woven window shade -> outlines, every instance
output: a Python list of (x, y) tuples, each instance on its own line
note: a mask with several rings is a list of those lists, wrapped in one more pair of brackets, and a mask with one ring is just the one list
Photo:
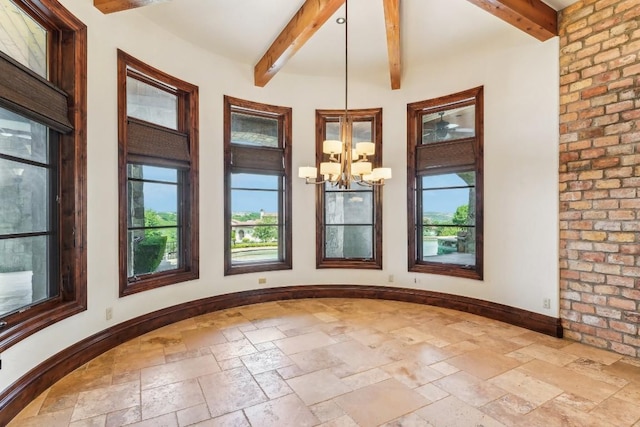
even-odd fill
[(128, 118), (127, 137), (127, 154), (164, 159), (177, 165), (187, 166), (190, 164), (189, 143), (187, 134), (183, 133), (131, 118)]
[(417, 171), (431, 171), (437, 169), (446, 169), (475, 166), (474, 140), (464, 140), (458, 141), (441, 143), (424, 145), (417, 147), (416, 164)]
[(232, 171), (236, 172), (242, 170), (267, 171), (271, 171), (284, 172), (283, 158), (284, 154), (283, 149), (275, 148), (258, 147), (235, 145), (231, 144), (231, 161)]
[(0, 52), (0, 100), (0, 106), (23, 116), (52, 128), (62, 133), (69, 133), (73, 128), (68, 118), (68, 112), (67, 95), (49, 82), (4, 54)]

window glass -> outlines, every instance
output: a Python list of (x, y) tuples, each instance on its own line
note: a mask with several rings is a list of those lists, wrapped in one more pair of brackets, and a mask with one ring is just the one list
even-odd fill
[(452, 264), (469, 265), (475, 265), (475, 175), (472, 171), (467, 173), (427, 176), (422, 178), (422, 259), (426, 261)]
[(279, 207), (281, 195), (279, 183), (282, 177), (270, 175), (240, 173), (231, 175), (231, 231), (231, 258), (232, 264), (281, 260), (279, 248), (281, 226)]
[(181, 222), (179, 207), (179, 195), (181, 187), (178, 183), (178, 173), (176, 169), (130, 164), (128, 168), (128, 229), (128, 270), (130, 276), (134, 276), (176, 269), (180, 266), (180, 255), (179, 234)]
[(326, 258), (363, 259), (371, 259), (373, 256), (373, 235), (371, 226), (351, 225), (336, 226), (332, 225), (326, 227), (325, 254)]
[(178, 97), (174, 94), (131, 77), (127, 77), (127, 112), (128, 116), (176, 130), (178, 127)]
[(475, 137), (475, 105), (467, 105), (469, 106), (460, 107), (422, 115), (422, 144), (425, 144), (458, 139)]
[(274, 270), (290, 269), (292, 261), (291, 246), (291, 192), (290, 188), (291, 176), (291, 108), (272, 106), (224, 96), (225, 118), (224, 146), (225, 160), (225, 230), (225, 250), (224, 267), (225, 275)]
[(245, 145), (269, 147), (279, 147), (279, 123), (277, 118), (269, 118), (255, 115), (233, 112), (231, 115), (231, 143)]
[(48, 162), (49, 155), (48, 144), (48, 128), (40, 124), (14, 113), (0, 107), (0, 152), (7, 155), (20, 158), (26, 160), (42, 163)]
[(43, 78), (47, 78), (48, 74), (47, 35), (46, 29), (39, 24), (11, 0), (0, 0), (0, 50), (21, 64), (30, 69)]
[[(349, 189), (338, 188), (330, 182), (325, 182), (319, 205), (321, 222), (318, 226), (323, 237), (317, 245), (317, 250), (321, 259), (319, 263), (320, 267), (345, 268), (381, 268), (380, 243), (376, 243), (376, 230), (381, 231), (381, 225), (376, 218), (380, 216), (376, 193), (376, 187), (351, 181)], [(345, 132), (345, 137), (351, 140), (352, 148), (359, 142), (373, 142), (377, 145), (375, 154), (368, 156), (368, 161), (372, 162), (374, 168), (381, 163), (381, 135), (376, 135), (376, 120), (381, 120), (381, 111), (377, 109), (350, 111), (345, 124), (340, 115), (345, 112), (330, 112), (320, 114), (318, 128), (325, 130), (316, 136), (320, 142), (327, 140), (343, 140), (342, 132)], [(329, 156), (320, 152), (325, 162)]]
[(0, 238), (0, 317), (5, 315), (57, 295), (57, 287), (50, 282), (50, 261), (49, 257), (50, 237), (45, 235), (40, 236), (7, 238)]
[[(0, 116), (5, 117), (4, 123), (7, 127), (0, 135), (0, 317), (58, 295), (58, 284), (51, 276), (51, 269), (57, 260), (54, 244), (55, 231), (52, 227), (51, 213), (52, 195), (52, 165), (46, 163), (49, 158), (47, 137), (49, 130), (44, 126), (38, 125), (22, 117), (0, 109)], [(22, 133), (18, 133), (19, 127)]]
[(483, 279), (482, 216), (482, 170), (483, 134), (476, 132), (476, 128), (481, 129), (482, 118), (483, 88), (480, 87), (441, 98), (408, 104), (408, 161), (409, 271), (440, 274), (476, 279)]

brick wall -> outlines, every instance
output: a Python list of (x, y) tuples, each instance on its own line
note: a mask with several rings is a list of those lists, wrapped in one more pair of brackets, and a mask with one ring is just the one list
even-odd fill
[(562, 11), (560, 17), (560, 311), (566, 337), (627, 355), (640, 357), (640, 39), (640, 0), (582, 0)]

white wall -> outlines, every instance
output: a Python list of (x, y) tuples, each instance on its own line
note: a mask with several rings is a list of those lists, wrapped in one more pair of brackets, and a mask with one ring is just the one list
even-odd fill
[[(316, 108), (342, 108), (342, 81), (280, 73), (264, 88), (253, 87), (252, 65), (233, 63), (192, 46), (143, 20), (134, 11), (104, 16), (87, 0), (62, 0), (63, 5), (89, 26), (88, 142), (88, 310), (56, 324), (15, 345), (1, 355), (0, 389), (4, 389), (39, 363), (81, 339), (120, 322), (165, 307), (205, 297), (257, 288), (257, 277), (267, 277), (267, 286), (346, 283), (414, 287), (488, 300), (558, 317), (557, 143), (558, 135), (558, 39), (542, 43), (519, 33), (513, 39), (497, 40), (486, 48), (433, 61), (423, 67), (405, 70), (400, 91), (390, 91), (386, 76), (374, 76), (367, 81), (350, 78), (350, 108), (383, 107), (384, 164), (393, 168), (394, 177), (384, 187), (384, 267), (383, 271), (315, 269), (314, 191), (296, 178), (293, 189), (293, 270), (223, 277), (223, 187), (222, 182), (223, 94), (293, 108), (293, 170), (314, 160), (314, 113)], [(157, 68), (200, 87), (200, 229), (201, 254), (200, 279), (118, 299), (116, 47)], [(407, 272), (406, 245), (406, 104), (480, 86), (485, 86), (485, 280), (479, 281)], [(551, 298), (552, 309), (542, 310), (542, 298)], [(105, 308), (113, 307), (113, 320), (105, 321)], [(393, 274), (396, 281), (388, 283), (388, 275)]]

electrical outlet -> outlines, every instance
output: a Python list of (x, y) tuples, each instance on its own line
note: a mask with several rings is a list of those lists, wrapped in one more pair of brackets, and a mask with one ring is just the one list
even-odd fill
[(106, 320), (111, 320), (113, 316), (113, 311), (112, 307), (108, 307), (107, 309), (106, 307), (105, 317), (106, 315)]
[(267, 279), (265, 278), (258, 278), (258, 284), (265, 284), (267, 283)]
[(391, 273), (388, 277), (388, 281), (389, 283), (393, 283), (394, 281), (394, 275), (392, 274)]
[(544, 298), (543, 301), (543, 308), (546, 309), (550, 309), (551, 307), (551, 300), (548, 298)]

